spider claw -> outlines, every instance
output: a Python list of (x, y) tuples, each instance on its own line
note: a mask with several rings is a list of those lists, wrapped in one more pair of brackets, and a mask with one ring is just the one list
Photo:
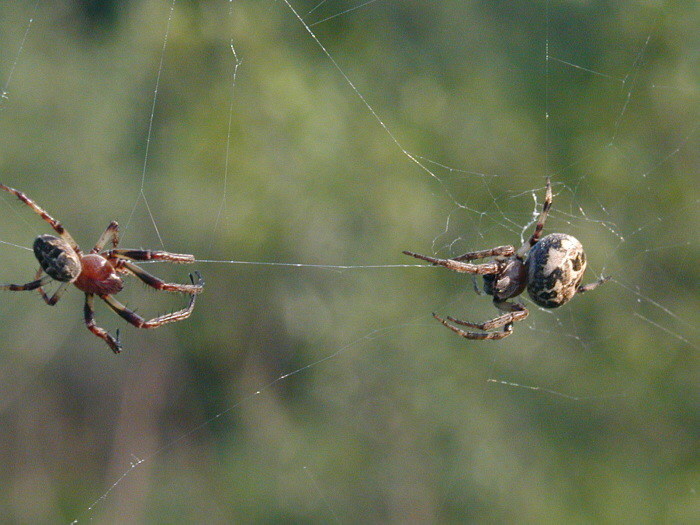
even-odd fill
[(121, 353), (122, 347), (120, 340), (120, 330), (118, 329), (117, 328), (113, 342), (113, 345), (110, 345), (110, 346), (115, 354)]
[[(190, 279), (193, 285), (200, 286), (198, 287), (203, 287), (205, 283), (205, 282), (201, 274), (198, 270), (193, 271), (195, 272), (189, 274)], [(195, 280), (195, 275), (197, 279)]]

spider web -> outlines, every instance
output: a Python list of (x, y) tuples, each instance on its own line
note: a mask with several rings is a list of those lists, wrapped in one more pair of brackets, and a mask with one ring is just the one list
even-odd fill
[[(691, 10), (618, 3), (595, 7), (533, 2), (497, 5), (448, 2), (427, 6), (389, 2), (223, 2), (207, 6), (170, 0), (93, 14), (84, 34), (68, 35), (60, 20), (79, 18), (76, 6), (4, 6), (1, 116), (4, 183), (20, 188), (65, 223), (84, 248), (115, 217), (124, 227), (123, 244), (194, 253), (209, 285), (189, 321), (144, 334), (122, 326), (126, 351), (116, 359), (81, 327), (79, 294), (69, 294), (52, 310), (28, 295), (2, 301), (4, 367), (2, 397), (4, 465), (0, 510), (19, 521), (184, 519), (188, 521), (357, 520), (358, 511), (375, 521), (640, 517), (683, 521), (692, 516), (697, 474), (691, 454), (697, 443), (697, 240), (697, 142), (697, 67)], [(433, 321), (431, 311), (481, 321), (495, 314), (487, 298), (474, 295), (469, 278), (404, 260), (401, 249), (446, 256), (508, 243), (519, 245), (535, 224), (547, 175), (554, 181), (554, 206), (545, 231), (565, 231), (581, 239), (589, 257), (588, 281), (609, 274), (613, 281), (556, 311), (534, 308), (510, 338), (495, 344), (462, 340)], [(4, 282), (35, 272), (27, 246), (43, 224), (11, 199), (3, 197), (0, 242)], [(132, 285), (124, 293), (130, 305), (159, 312), (179, 301)], [(66, 76), (46, 64), (68, 51), (78, 54)], [(182, 281), (188, 267), (149, 266), (162, 277)], [(82, 39), (100, 42), (96, 53), (71, 49)], [(111, 331), (121, 325), (102, 309), (97, 320)], [(57, 85), (43, 90), (47, 74)], [(608, 504), (602, 494), (621, 495)]]

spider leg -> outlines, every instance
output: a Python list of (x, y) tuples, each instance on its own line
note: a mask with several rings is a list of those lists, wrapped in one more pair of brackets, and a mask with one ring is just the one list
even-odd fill
[(491, 274), (495, 274), (499, 272), (499, 264), (495, 262), (480, 264), (472, 264), (459, 261), (452, 259), (441, 259), (427, 256), (408, 251), (403, 251), (404, 254), (429, 262), (435, 265), (443, 266), (451, 270), (462, 273), (468, 273), (482, 275)]
[(195, 256), (188, 254), (179, 254), (162, 251), (147, 250), (113, 249), (101, 254), (109, 259), (129, 259), (139, 261), (157, 260), (175, 263), (191, 263), (195, 262)]
[(610, 280), (612, 278), (609, 276), (604, 276), (594, 282), (586, 285), (579, 286), (576, 293), (584, 293), (590, 291), (594, 289), (600, 285)]
[[(146, 329), (155, 328), (167, 323), (176, 322), (188, 318), (191, 314), (195, 304), (196, 294), (191, 294), (188, 306), (184, 309), (157, 317), (147, 321), (114, 298), (113, 296), (109, 295), (100, 296), (100, 298), (106, 302), (108, 306), (129, 323), (137, 327)], [(201, 286), (202, 282), (200, 275), (197, 285)], [(194, 277), (191, 273), (190, 277), (195, 287)]]
[(174, 292), (181, 292), (191, 294), (197, 294), (203, 292), (203, 280), (199, 272), (194, 272), (198, 278), (198, 284), (192, 284), (167, 283), (147, 272), (140, 267), (124, 259), (120, 259), (115, 262), (115, 267), (119, 270), (123, 268), (138, 278), (146, 284), (158, 290)]
[(51, 277), (47, 275), (44, 277), (25, 284), (20, 285), (14, 284), (4, 284), (0, 285), (0, 290), (19, 291), (29, 291), (34, 290), (43, 286), (47, 284), (51, 281)]
[[(494, 301), (494, 305), (500, 310), (506, 312), (502, 315), (491, 320), (481, 323), (474, 323), (457, 319), (448, 315), (447, 321), (434, 314), (432, 315), (443, 324), (463, 337), (470, 339), (501, 339), (511, 334), (513, 330), (513, 323), (525, 319), (529, 314), (528, 310), (520, 304), (503, 301), (498, 302)], [(462, 330), (450, 324), (450, 322), (459, 325), (481, 330), (481, 332), (471, 332)], [(495, 332), (488, 332), (491, 330), (504, 326), (503, 331)]]
[(529, 311), (523, 306), (516, 303), (501, 302), (495, 303), (497, 308), (506, 312), (498, 317), (482, 323), (474, 323), (456, 319), (450, 316), (447, 317), (448, 320), (457, 324), (479, 329), (484, 331), (488, 331), (514, 322), (523, 320), (528, 317)]
[(466, 331), (454, 326), (444, 319), (433, 313), (433, 317), (439, 321), (445, 326), (462, 337), (473, 340), (499, 340), (509, 336), (512, 332), (512, 323), (506, 324), (503, 331), (491, 332), (472, 332)]
[(93, 294), (87, 292), (84, 307), (84, 318), (87, 328), (95, 335), (104, 340), (114, 353), (120, 353), (121, 349), (121, 345), (119, 339), (119, 331), (116, 332), (116, 337), (111, 336), (106, 330), (96, 325), (95, 320), (93, 302)]
[(116, 221), (112, 221), (100, 237), (94, 247), (89, 253), (97, 253), (101, 251), (107, 243), (111, 242), (114, 249), (118, 246), (119, 238), (119, 226)]
[(44, 210), (22, 192), (13, 188), (0, 184), (0, 189), (16, 196), (21, 201), (32, 209), (36, 213), (41, 216), (43, 220), (50, 224), (51, 226), (78, 254), (82, 253), (78, 245), (60, 222), (52, 217)]
[(451, 259), (455, 261), (471, 261), (471, 260), (484, 258), (492, 256), (503, 256), (507, 257), (513, 255), (515, 252), (515, 248), (510, 245), (500, 246), (490, 249), (473, 252), (469, 252)]
[(529, 240), (520, 247), (518, 251), (518, 256), (522, 258), (532, 246), (537, 243), (541, 236), (544, 226), (546, 220), (552, 204), (553, 196), (552, 198), (551, 182), (548, 176), (546, 183), (545, 198), (542, 209), (540, 213), (533, 233)]
[[(70, 283), (71, 282), (62, 282), (54, 294), (50, 297), (46, 294), (42, 286), (38, 287), (38, 291), (43, 299), (49, 306), (53, 306), (58, 302)], [(36, 274), (36, 279), (40, 279), (39, 278), (43, 272), (43, 268), (39, 268)]]

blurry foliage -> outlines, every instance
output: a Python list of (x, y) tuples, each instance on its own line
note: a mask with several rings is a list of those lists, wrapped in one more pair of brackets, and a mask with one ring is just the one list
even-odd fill
[[(81, 294), (72, 289), (55, 308), (47, 308), (36, 294), (2, 294), (0, 302), (0, 514), (9, 522), (28, 523), (94, 519), (103, 522), (355, 522), (472, 521), (505, 522), (692, 522), (698, 515), (698, 240), (698, 124), (697, 3), (617, 2), (379, 2), (313, 26), (313, 30), (406, 150), (470, 172), (449, 171), (425, 160), (434, 178), (406, 158), (282, 1), (176, 2), (166, 49), (142, 186), (151, 104), (171, 1), (64, 2), (3, 2), (0, 6), (0, 82), (6, 82), (29, 18), (35, 18), (0, 109), (1, 182), (22, 189), (64, 223), (87, 249), (113, 218), (123, 226), (123, 246), (160, 248), (195, 254), (201, 259), (348, 265), (410, 264), (401, 249), (446, 255), (518, 241), (541, 195), (545, 173), (553, 174), (556, 196), (547, 231), (564, 230), (582, 239), (590, 260), (589, 279), (606, 272), (614, 281), (553, 313), (537, 309), (502, 343), (462, 341), (429, 318), (432, 310), (478, 321), (495, 314), (487, 298), (473, 295), (470, 278), (435, 269), (320, 269), (199, 263), (208, 285), (190, 320), (147, 333), (132, 329), (100, 306), (97, 322), (112, 331), (121, 326), (126, 351), (117, 357), (82, 327)], [(45, 224), (14, 200), (0, 195), (0, 241), (26, 247)], [(37, 266), (30, 252), (0, 243), (0, 281), (27, 282)], [(183, 298), (149, 291), (131, 279), (122, 297), (146, 315), (180, 307)], [(310, 23), (354, 7), (358, 2), (292, 2)], [(189, 268), (159, 264), (147, 269), (169, 280), (185, 281)], [(86, 509), (139, 459), (144, 459), (91, 512)], [(549, 30), (549, 55), (608, 76), (592, 73), (551, 60), (545, 75), (545, 36)], [(228, 178), (224, 178), (229, 108), (233, 104)], [(242, 62), (233, 90), (231, 39)], [(493, 378), (540, 388), (533, 390), (487, 381)]]

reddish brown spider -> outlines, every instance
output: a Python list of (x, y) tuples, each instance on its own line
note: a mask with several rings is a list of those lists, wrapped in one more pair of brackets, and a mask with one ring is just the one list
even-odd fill
[[(96, 325), (93, 304), (94, 294), (104, 301), (108, 306), (129, 323), (139, 328), (155, 328), (167, 323), (183, 320), (190, 316), (195, 304), (196, 295), (203, 291), (204, 282), (198, 271), (190, 275), (191, 284), (166, 283), (129, 261), (161, 260), (176, 263), (191, 263), (195, 261), (194, 255), (178, 254), (162, 251), (117, 249), (119, 228), (116, 221), (112, 221), (89, 254), (85, 255), (64, 227), (22, 192), (0, 184), (0, 189), (14, 195), (52, 226), (59, 236), (41, 235), (36, 238), (33, 245), (34, 253), (40, 264), (35, 280), (22, 285), (10, 284), (0, 285), (0, 290), (20, 291), (37, 289), (48, 306), (56, 304), (70, 283), (85, 293), (84, 318), (87, 328), (94, 334), (104, 340), (115, 353), (119, 353), (121, 349), (118, 329), (115, 337)], [(190, 295), (189, 305), (185, 308), (147, 321), (112, 297), (123, 289), (123, 281), (119, 274), (131, 274), (155, 289), (174, 292), (182, 292)], [(53, 279), (62, 283), (50, 298), (42, 288)], [(105, 246), (111, 242), (113, 250), (102, 251)]]

